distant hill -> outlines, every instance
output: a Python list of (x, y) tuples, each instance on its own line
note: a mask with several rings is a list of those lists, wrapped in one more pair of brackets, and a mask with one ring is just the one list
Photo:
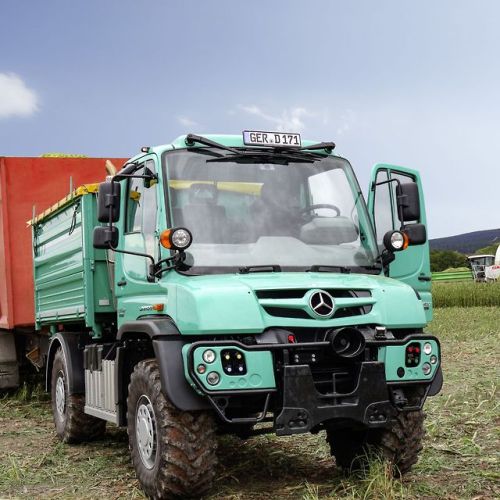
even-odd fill
[(461, 252), (461, 253), (470, 254), (481, 248), (497, 243), (500, 243), (500, 228), (488, 230), (478, 231), (447, 237), (432, 239), (430, 241), (430, 246), (431, 250), (453, 250)]

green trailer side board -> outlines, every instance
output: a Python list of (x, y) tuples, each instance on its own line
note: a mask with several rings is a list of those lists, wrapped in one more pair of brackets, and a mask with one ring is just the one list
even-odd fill
[(33, 221), (34, 282), (35, 286), (35, 315), (37, 328), (65, 323), (79, 323), (93, 330), (95, 336), (100, 336), (101, 324), (104, 318), (115, 311), (112, 292), (109, 283), (105, 251), (92, 248), (92, 231), (97, 224), (96, 207), (96, 194), (92, 192), (80, 191), (80, 194), (67, 198), (57, 210)]

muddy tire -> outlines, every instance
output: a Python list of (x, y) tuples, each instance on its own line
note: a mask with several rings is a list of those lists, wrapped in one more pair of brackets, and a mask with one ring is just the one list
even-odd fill
[(85, 396), (80, 394), (68, 395), (68, 373), (63, 351), (61, 347), (59, 347), (54, 357), (51, 376), (51, 397), (53, 417), (57, 435), (62, 442), (69, 443), (75, 443), (94, 440), (100, 437), (105, 433), (106, 421), (91, 416), (84, 413), (85, 400)]
[(148, 359), (137, 364), (132, 374), (128, 390), (127, 407), (127, 427), (132, 461), (139, 481), (145, 493), (151, 498), (159, 499), (181, 497), (198, 497), (210, 489), (215, 474), (217, 441), (215, 434), (216, 426), (212, 415), (207, 411), (193, 412), (177, 410), (161, 391), (160, 375), (156, 359)]
[(327, 440), (330, 446), (331, 453), (335, 458), (338, 466), (349, 472), (366, 469), (369, 455), (375, 453), (390, 463), (393, 475), (397, 477), (407, 473), (418, 460), (418, 456), (422, 448), (422, 441), (425, 434), (424, 423), (425, 415), (423, 411), (400, 413), (396, 418), (395, 424), (389, 429), (383, 429), (360, 431), (345, 429), (327, 430)]

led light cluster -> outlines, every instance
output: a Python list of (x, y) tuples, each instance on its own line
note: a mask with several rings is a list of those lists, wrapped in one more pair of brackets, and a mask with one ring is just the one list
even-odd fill
[(246, 374), (247, 370), (244, 354), (240, 351), (235, 349), (228, 349), (221, 351), (221, 359), (222, 365), (224, 372), (228, 375), (242, 375)]

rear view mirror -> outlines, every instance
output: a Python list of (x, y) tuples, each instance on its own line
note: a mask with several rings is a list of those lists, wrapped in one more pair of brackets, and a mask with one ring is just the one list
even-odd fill
[(115, 182), (104, 182), (99, 185), (98, 198), (98, 222), (118, 222), (120, 215), (120, 207), (121, 185)]
[(117, 247), (119, 239), (119, 232), (117, 227), (113, 226), (100, 226), (94, 228), (93, 237), (93, 244), (94, 248), (101, 249), (113, 249)]
[(398, 216), (400, 219), (400, 210), (402, 211), (403, 221), (418, 221), (420, 218), (420, 206), (418, 186), (416, 182), (408, 182), (406, 183), (398, 183), (396, 187), (396, 192), (398, 209)]
[(423, 244), (427, 241), (426, 226), (423, 224), (412, 224), (404, 226), (404, 231), (407, 235), (409, 240), (409, 244), (410, 246)]

